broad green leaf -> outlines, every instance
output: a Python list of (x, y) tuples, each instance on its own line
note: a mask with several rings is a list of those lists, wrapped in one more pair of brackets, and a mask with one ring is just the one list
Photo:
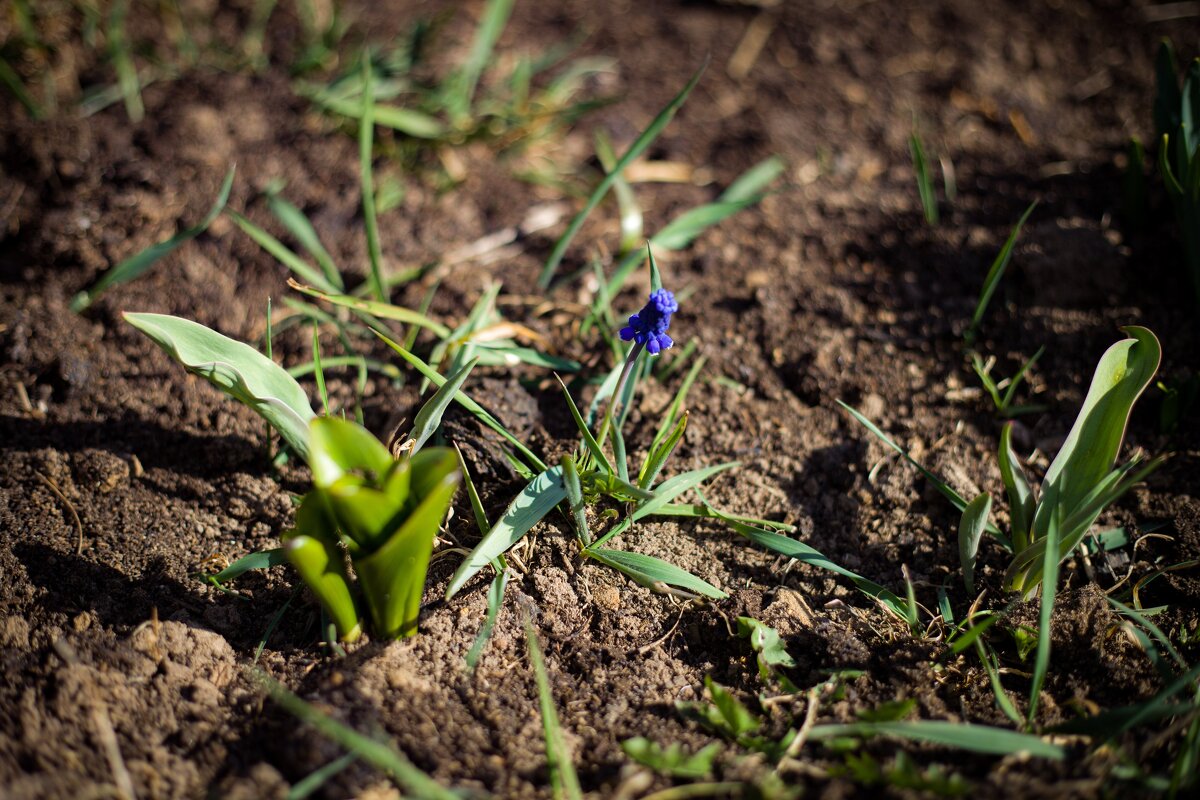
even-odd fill
[(314, 485), (326, 489), (348, 474), (369, 472), (373, 479), (381, 480), (392, 467), (393, 459), (385, 446), (372, 434), (357, 423), (336, 417), (320, 417), (312, 420), (310, 427), (311, 465)]
[(1112, 345), (1101, 358), (1080, 412), (1058, 454), (1047, 471), (1041, 487), (1044, 497), (1034, 521), (1035, 539), (1045, 536), (1048, 521), (1046, 499), (1052, 491), (1065, 515), (1069, 515), (1103, 478), (1109, 474), (1117, 457), (1134, 403), (1149, 384), (1158, 368), (1161, 357), (1161, 346), (1151, 330), (1138, 326), (1130, 326), (1122, 329), (1132, 337)]
[(667, 587), (676, 587), (714, 599), (724, 599), (728, 595), (702, 579), (676, 566), (657, 558), (632, 552), (604, 549), (592, 547), (584, 550), (584, 555), (622, 572), (639, 584), (655, 591), (662, 592), (668, 591)]
[[(374, 552), (368, 555), (355, 557), (353, 563), (368, 607), (371, 612), (375, 634), (389, 638), (407, 637), (416, 634), (425, 580), (434, 542), (461, 478), (454, 453), (446, 447), (424, 451), (426, 465), (419, 469), (414, 466), (414, 495), (423, 498), (395, 533)], [(432, 486), (417, 488), (417, 476)]]
[(1014, 554), (1018, 555), (1027, 548), (1030, 542), (1030, 533), (1035, 510), (1035, 501), (1033, 493), (1011, 443), (1013, 423), (1005, 423), (1002, 429), (998, 457), (998, 463), (1002, 481), (1008, 497), (1013, 549)]
[(411, 437), (413, 441), (411, 453), (415, 454), (436, 431), (440, 425), (445, 411), (462, 385), (478, 362), (474, 359), (468, 362), (457, 372), (448, 378), (431, 398), (421, 408), (415, 418)]
[(571, 221), (566, 231), (557, 242), (544, 267), (538, 281), (539, 287), (546, 288), (573, 239), (590, 213), (599, 203), (626, 168), (643, 153), (665, 128), (699, 81), (707, 65), (707, 60), (693, 75), (686, 85), (660, 112), (623, 155), (590, 195), (584, 207)]
[(460, 800), (459, 794), (442, 787), (412, 764), (405, 756), (391, 745), (361, 734), (324, 714), (315, 707), (296, 696), (264, 673), (255, 670), (255, 677), (266, 689), (274, 701), (298, 719), (311, 726), (323, 735), (359, 757), (363, 761), (389, 774), (398, 784), (406, 795), (414, 800)]
[(350, 642), (357, 640), (362, 633), (345, 569), (344, 556), (335, 544), (299, 531), (285, 535), (283, 548), (287, 559), (316, 597), (336, 626), (340, 640)]
[(821, 740), (856, 737), (888, 736), (926, 742), (991, 755), (1006, 755), (1026, 753), (1032, 756), (1062, 761), (1065, 756), (1064, 748), (1039, 737), (996, 727), (934, 720), (879, 722), (861, 722), (845, 724), (815, 725), (810, 731), (809, 739)]
[(197, 237), (207, 229), (226, 206), (232, 187), (235, 171), (231, 168), (224, 179), (215, 202), (201, 222), (120, 262), (100, 278), (91, 288), (76, 295), (70, 305), (72, 312), (79, 313), (88, 307), (105, 291), (113, 286), (129, 282), (142, 275), (159, 260), (186, 242)]
[(561, 467), (553, 467), (538, 474), (510, 504), (501, 517), (453, 574), (446, 592), (446, 598), (450, 599), (480, 570), (494, 559), (506, 552), (521, 539), (524, 535), (566, 497)]
[(991, 510), (992, 500), (991, 495), (985, 492), (976, 497), (963, 512), (960, 523), (958, 540), (960, 560), (965, 584), (968, 594), (975, 594), (974, 569), (979, 545)]
[(559, 721), (542, 652), (530, 620), (526, 617), (525, 626), (529, 657), (533, 669), (538, 690), (539, 705), (543, 722), (543, 730), (548, 764), (555, 797), (565, 800), (582, 800), (582, 792)]
[(632, 514), (632, 519), (636, 521), (654, 514), (681, 494), (701, 484), (710, 478), (722, 472), (739, 466), (741, 462), (728, 462), (687, 472), (677, 475), (663, 482), (654, 492), (654, 499), (640, 504)]
[(309, 457), (309, 421), (315, 417), (303, 388), (282, 368), (250, 346), (224, 336), (193, 321), (167, 315), (146, 313), (124, 313), (125, 320), (152, 339), (156, 344), (188, 370), (208, 380), (227, 394), (251, 408), (276, 429), (297, 455), (306, 461)]

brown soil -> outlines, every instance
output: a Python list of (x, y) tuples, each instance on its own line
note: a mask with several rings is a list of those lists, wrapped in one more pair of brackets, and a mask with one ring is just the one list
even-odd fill
[[(637, 187), (651, 230), (772, 153), (788, 159), (787, 188), (660, 261), (670, 286), (693, 289), (672, 330), (710, 358), (673, 470), (741, 460), (706, 492), (715, 505), (796, 523), (799, 537), (846, 566), (899, 591), (906, 567), (926, 608), (944, 583), (959, 614), (969, 604), (957, 576), (956, 515), (920, 478), (834, 406), (835, 398), (856, 405), (966, 495), (1000, 489), (993, 454), (1000, 426), (965, 363), (960, 339), (988, 265), (1027, 203), (1039, 200), (978, 343), (1007, 375), (1043, 343), (1047, 348), (1023, 397), (1049, 409), (1022, 419), (1020, 448), (1052, 451), (1069, 426), (1097, 359), (1125, 323), (1149, 324), (1163, 340), (1165, 381), (1197, 371), (1197, 325), (1166, 206), (1154, 199), (1148, 229), (1133, 235), (1120, 227), (1122, 150), (1130, 134), (1149, 139), (1153, 49), (1179, 25), (1148, 22), (1140, 3), (1047, 3), (795, 3), (766, 12), (741, 3), (519, 3), (500, 50), (545, 48), (586, 30), (582, 53), (616, 57), (618, 102), (592, 115), (562, 143), (560, 156), (587, 155), (596, 126), (626, 145), (708, 54), (713, 61), (698, 89), (650, 155), (711, 169), (715, 185), (648, 184)], [(295, 577), (283, 568), (245, 576), (228, 595), (194, 577), (213, 554), (234, 558), (278, 543), (305, 473), (272, 473), (261, 421), (173, 364), (118, 317), (122, 309), (178, 313), (245, 340), (262, 340), (267, 299), (285, 296), (285, 270), (224, 219), (137, 281), (111, 292), (81, 317), (68, 312), (69, 299), (107, 267), (203, 215), (230, 163), (239, 165), (231, 205), (272, 226), (258, 192), (276, 178), (312, 219), (338, 262), (361, 274), (366, 257), (358, 208), (356, 145), (295, 95), (282, 68), (253, 75), (197, 70), (145, 90), (146, 120), (134, 126), (118, 105), (90, 118), (32, 122), (12, 102), (0, 117), (0, 377), (0, 794), (11, 798), (100, 796), (124, 763), (138, 797), (274, 797), (342, 751), (265, 699), (247, 671), (270, 621), (292, 595)], [(443, 784), (505, 797), (550, 796), (540, 721), (521, 619), (531, 613), (545, 647), (558, 709), (584, 788), (598, 796), (635, 796), (670, 783), (631, 764), (618, 745), (635, 734), (697, 748), (712, 738), (673, 707), (696, 696), (706, 674), (748, 697), (761, 690), (747, 643), (729, 632), (733, 616), (746, 613), (779, 628), (798, 664), (791, 680), (812, 687), (837, 668), (863, 670), (819, 721), (844, 721), (892, 699), (915, 698), (919, 717), (1005, 724), (976, 658), (944, 659), (938, 628), (918, 639), (834, 575), (742, 546), (720, 525), (652, 522), (624, 536), (624, 547), (668, 559), (729, 590), (732, 599), (705, 607), (654, 594), (595, 564), (581, 564), (567, 528), (553, 518), (538, 529), (477, 672), (463, 669), (486, 604), (484, 579), (425, 614), (417, 639), (356, 647), (342, 660), (320, 649), (315, 605), (301, 592), (268, 640), (257, 665), (339, 720), (389, 739)], [(1155, 672), (1101, 598), (1114, 576), (1067, 562), (1041, 723), (1146, 699), (1160, 687)], [(380, 219), (389, 264), (420, 264), (522, 219), (529, 208), (562, 196), (513, 178), (513, 164), (473, 146), (458, 152), (466, 180), (448, 192), (414, 176), (402, 205)], [(1160, 530), (1115, 570), (1137, 576), (1197, 556), (1200, 429), (1191, 415), (1171, 437), (1158, 432), (1158, 393), (1150, 391), (1129, 427), (1128, 446), (1179, 455), (1101, 521)], [(949, 764), (986, 796), (1099, 796), (1113, 755), (1090, 756), (1079, 741), (1065, 763), (969, 756), (950, 750), (877, 741), (866, 748), (883, 761), (902, 747), (924, 764)], [(535, 448), (553, 456), (570, 446), (571, 422), (546, 374), (495, 370), (468, 387)], [(450, 269), (432, 312), (456, 322), (493, 278), (525, 297), (561, 226), (526, 238), (501, 261)], [(907, 147), (915, 115), (929, 150), (953, 159), (959, 194), (936, 229), (923, 224)], [(448, 428), (465, 447), (494, 517), (519, 485), (473, 420), (453, 413)], [(1171, 632), (1196, 629), (1196, 571), (1173, 572), (1141, 592), (1144, 604), (1172, 606), (1160, 622)], [(828, 798), (878, 791), (826, 773), (841, 757), (810, 743), (787, 782)], [(418, 398), (381, 381), (367, 387), (366, 423), (383, 436)], [(402, 2), (360, 13), (358, 28), (381, 40), (435, 7)], [(380, 773), (356, 763), (324, 785), (325, 797), (388, 796)], [(615, 212), (602, 206), (569, 253), (564, 272), (615, 241)], [(749, 24), (766, 13), (774, 27), (747, 76), (732, 78), (728, 65)], [(649, 388), (630, 424), (641, 449), (679, 377)], [(569, 338), (569, 320), (516, 302), (506, 312), (553, 336)], [(461, 59), (478, 4), (446, 24), (447, 60)], [(985, 543), (980, 579), (997, 605), (1003, 553)], [(561, 343), (595, 375), (607, 368), (597, 339)], [(730, 746), (718, 769), (726, 778), (760, 774), (762, 765)], [(308, 358), (306, 338), (292, 330), (275, 344), (287, 364)], [(458, 556), (435, 561), (426, 599), (440, 598)], [(220, 4), (216, 36), (243, 17), (245, 3)], [(565, 306), (590, 297), (576, 283), (552, 295)], [(997, 636), (1002, 656), (1019, 674), (1030, 668)], [(472, 541), (464, 500), (451, 533)], [(1017, 673), (1004, 678), (1018, 703), (1029, 683)], [(620, 297), (618, 309), (635, 311), (642, 289)], [(1016, 611), (1012, 625), (1036, 620), (1032, 604)], [(396, 300), (415, 305), (425, 288), (412, 286)], [(286, 25), (271, 47), (288, 49)]]

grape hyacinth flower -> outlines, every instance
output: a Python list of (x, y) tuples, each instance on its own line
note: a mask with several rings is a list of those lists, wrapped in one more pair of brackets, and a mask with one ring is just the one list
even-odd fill
[(655, 355), (673, 346), (673, 339), (667, 334), (670, 324), (672, 314), (678, 311), (679, 305), (671, 291), (664, 289), (658, 289), (650, 293), (648, 301), (640, 311), (630, 316), (628, 325), (620, 330), (620, 336), (622, 340), (635, 342), (646, 349), (650, 355)]

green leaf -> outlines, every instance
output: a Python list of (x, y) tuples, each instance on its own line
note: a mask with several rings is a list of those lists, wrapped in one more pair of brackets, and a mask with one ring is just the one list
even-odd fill
[(1052, 729), (1055, 733), (1087, 735), (1098, 741), (1109, 741), (1141, 725), (1195, 711), (1195, 702), (1177, 703), (1172, 701), (1182, 692), (1195, 693), (1195, 679), (1200, 678), (1200, 663), (1177, 678), (1157, 695), (1145, 703), (1108, 710), (1094, 716), (1069, 721)]
[(376, 300), (383, 302), (389, 298), (383, 275), (382, 256), (375, 205), (373, 178), (373, 151), (375, 116), (374, 98), (371, 86), (372, 71), (369, 57), (363, 57), (361, 115), (359, 119), (359, 149), (361, 202), (369, 261), (369, 285)]
[(498, 564), (499, 568), (489, 588), (487, 609), (484, 621), (465, 659), (466, 666), (469, 672), (474, 670), (493, 631), (500, 610), (502, 606), (509, 575), (507, 568)]
[(446, 592), (446, 598), (450, 599), (481, 569), (513, 546), (535, 525), (566, 497), (561, 467), (553, 467), (538, 474), (510, 504), (501, 517), (453, 574)]
[(542, 716), (547, 759), (554, 797), (569, 800), (582, 800), (582, 792), (559, 721), (542, 652), (530, 620), (526, 616), (525, 625), (529, 656), (537, 684), (540, 710)]
[(159, 260), (172, 252), (184, 243), (197, 237), (207, 229), (226, 206), (231, 191), (235, 170), (231, 168), (224, 179), (215, 202), (201, 222), (120, 262), (100, 278), (91, 288), (76, 295), (69, 304), (73, 312), (80, 313), (91, 305), (100, 295), (111, 287), (129, 282), (142, 275)]
[(352, 642), (358, 639), (361, 634), (361, 628), (349, 585), (342, 553), (335, 544), (302, 531), (295, 531), (285, 536), (284, 551), (288, 560), (324, 608), (336, 627), (341, 641)]
[(676, 566), (657, 558), (637, 553), (591, 547), (583, 551), (584, 555), (622, 572), (639, 584), (657, 592), (669, 592), (668, 587), (676, 587), (714, 599), (724, 599), (728, 595), (702, 579)]
[(998, 463), (1002, 481), (1008, 497), (1013, 549), (1014, 554), (1018, 555), (1026, 549), (1030, 542), (1030, 533), (1035, 510), (1035, 501), (1033, 492), (1012, 446), (1012, 433), (1013, 423), (1009, 422), (1002, 429), (998, 457)]
[(1039, 704), (1041, 689), (1048, 671), (1052, 644), (1052, 616), (1056, 595), (1059, 570), (1058, 548), (1060, 531), (1059, 526), (1062, 506), (1057, 504), (1058, 487), (1052, 483), (1043, 496), (1051, 508), (1045, 541), (1045, 553), (1042, 560), (1042, 595), (1040, 599), (1038, 643), (1031, 683), (1030, 698), (1026, 720), (1032, 725)]
[(312, 420), (310, 427), (311, 465), (314, 485), (323, 488), (329, 488), (346, 475), (356, 473), (370, 473), (371, 479), (381, 481), (392, 467), (393, 459), (385, 446), (372, 434), (357, 423), (336, 417), (320, 417)]
[(1182, 97), (1179, 86), (1178, 69), (1174, 49), (1169, 39), (1164, 38), (1161, 42), (1156, 59), (1156, 94), (1153, 111), (1157, 137), (1177, 133), (1181, 121)]
[[(882, 442), (899, 454), (912, 465), (918, 469), (953, 506), (961, 512), (966, 509), (967, 501), (946, 483), (910, 456), (908, 452), (898, 445), (873, 423), (855, 409), (842, 401), (837, 399), (837, 404), (847, 411)], [(1006, 547), (1011, 547), (1007, 538), (992, 524), (988, 522), (986, 530)]]
[(430, 448), (417, 456), (421, 463), (413, 465), (414, 479), (413, 494), (423, 499), (393, 535), (370, 555), (353, 557), (355, 571), (360, 581), (376, 634), (388, 638), (398, 638), (414, 635), (417, 631), (422, 594), (434, 542), (461, 478), (454, 452), (447, 448)]
[(1180, 122), (1189, 162), (1196, 157), (1200, 146), (1200, 59), (1193, 59), (1186, 73), (1181, 100), (1180, 113)]
[(440, 338), (444, 338), (450, 335), (450, 328), (417, 311), (393, 305), (389, 303), (359, 298), (343, 294), (328, 292), (290, 281), (288, 286), (307, 295), (318, 298), (339, 306), (362, 312), (372, 317), (392, 320), (427, 329)]
[(250, 346), (224, 336), (192, 321), (167, 315), (146, 313), (123, 313), (125, 320), (153, 340), (157, 345), (189, 371), (206, 379), (230, 396), (251, 408), (276, 429), (297, 455), (306, 461), (309, 457), (309, 421), (315, 417), (303, 388), (282, 368)]
[(679, 419), (674, 429), (664, 441), (652, 448), (643, 464), (638, 482), (640, 487), (644, 489), (650, 489), (658, 475), (684, 435), (689, 416), (685, 412)]
[(685, 492), (701, 484), (710, 478), (722, 472), (739, 466), (741, 462), (728, 462), (690, 471), (675, 476), (663, 482), (654, 492), (654, 499), (638, 505), (632, 515), (632, 519), (636, 521), (656, 513), (660, 509)]
[(761, 727), (761, 721), (726, 689), (712, 680), (711, 676), (706, 676), (705, 684), (712, 703), (700, 702), (677, 702), (677, 707), (682, 711), (696, 716), (704, 723), (716, 732), (734, 740)]
[(958, 540), (960, 560), (965, 584), (968, 594), (975, 594), (974, 569), (979, 545), (987, 523), (992, 503), (991, 495), (985, 492), (976, 497), (963, 512), (960, 523)]
[(1111, 471), (1120, 449), (1133, 406), (1157, 371), (1161, 357), (1161, 348), (1157, 339), (1149, 329), (1137, 325), (1121, 329), (1132, 336), (1111, 346), (1098, 363), (1087, 396), (1072, 428), (1042, 482), (1043, 500), (1034, 519), (1034, 539), (1045, 536), (1052, 507), (1045, 500), (1052, 492), (1065, 517), (1077, 509), (1094, 487)]
[(586, 511), (580, 478), (575, 459), (569, 454), (564, 454), (561, 461), (562, 472), (568, 501), (575, 525), (577, 535), (582, 545), (586, 548), (591, 542)]
[(362, 760), (392, 776), (406, 795), (417, 800), (461, 800), (457, 793), (443, 788), (413, 765), (406, 757), (392, 746), (363, 735), (322, 713), (314, 706), (299, 698), (263, 672), (255, 671), (254, 676), (266, 689), (275, 702), (303, 722), (310, 725), (320, 733), (356, 755)]
[(817, 725), (810, 730), (809, 738), (813, 740), (837, 739), (850, 736), (857, 737), (888, 736), (926, 742), (991, 755), (1008, 755), (1024, 753), (1037, 757), (1060, 760), (1066, 756), (1061, 746), (1050, 743), (1036, 736), (988, 726), (932, 720), (922, 721), (864, 722), (845, 724)]
[(556, 376), (561, 388), (569, 410), (581, 436), (582, 442), (604, 472), (610, 475), (614, 474), (614, 468), (605, 454), (601, 445), (595, 438), (578, 409), (566, 386), (556, 374)]
[(896, 615), (906, 619), (908, 615), (906, 602), (884, 587), (837, 564), (811, 546), (790, 538), (782, 534), (764, 530), (729, 519), (728, 523), (736, 532), (762, 547), (785, 556), (819, 567), (846, 577), (864, 594), (883, 603)]
[(411, 453), (415, 454), (436, 431), (441, 424), (444, 413), (478, 361), (474, 358), (446, 380), (438, 390), (421, 408), (415, 417), (413, 429), (410, 435), (413, 441)]
[(657, 743), (642, 737), (635, 737), (621, 742), (622, 749), (632, 760), (665, 776), (694, 780), (701, 780), (711, 775), (715, 760), (722, 750), (721, 744), (715, 742), (690, 755), (679, 743), (672, 743), (664, 748)]
[[(740, 637), (749, 638), (751, 647), (756, 652), (760, 678), (767, 682), (779, 667), (795, 667), (796, 663), (785, 647), (777, 630), (751, 617), (738, 616), (738, 633)], [(791, 691), (791, 683), (784, 678), (781, 682), (785, 690)]]
[[(454, 393), (454, 399), (486, 425), (501, 435), (517, 449), (529, 464), (540, 470), (546, 470), (545, 464), (512, 433), (497, 421), (493, 415), (460, 390)], [(419, 372), (439, 387), (446, 382), (445, 378), (421, 359), (377, 330), (376, 335)]]
[(253, 553), (243, 557), (234, 562), (214, 575), (207, 576), (207, 580), (216, 584), (224, 584), (251, 570), (267, 569), (286, 562), (286, 557), (283, 547), (279, 547)]
[[(765, 189), (785, 169), (786, 163), (776, 155), (752, 167), (740, 176), (712, 203), (704, 204), (687, 210), (675, 217), (650, 238), (648, 243), (652, 272), (657, 270), (651, 248), (673, 251), (685, 248), (710, 227), (743, 210), (760, 202), (765, 196)], [(627, 254), (614, 271), (607, 284), (608, 296), (616, 296), (640, 262), (640, 254), (634, 251)], [(661, 288), (661, 279), (656, 286), (652, 279), (651, 290)]]
[[(442, 122), (432, 116), (410, 109), (386, 105), (374, 105), (371, 112), (375, 124), (398, 131), (408, 136), (425, 139), (443, 139), (448, 133)], [(310, 99), (327, 111), (356, 120), (363, 120), (364, 110), (359, 100), (338, 98), (312, 94)]]
[(685, 86), (660, 112), (629, 148), (593, 191), (582, 210), (573, 218), (566, 231), (557, 242), (548, 259), (537, 282), (543, 289), (547, 287), (571, 242), (592, 210), (597, 206), (628, 165), (638, 158), (653, 142), (665, 128), (699, 81), (707, 65), (707, 60), (693, 75)]
[(236, 211), (228, 210), (227, 214), (244, 232), (269, 254), (300, 278), (331, 292), (338, 292), (336, 286), (328, 280), (322, 272), (312, 266), (275, 237)]
[(921, 202), (926, 222), (931, 226), (936, 226), (939, 221), (939, 210), (935, 190), (922, 143), (918, 133), (914, 131), (910, 138), (910, 149)]
[(310, 253), (319, 265), (325, 278), (335, 291), (344, 291), (344, 283), (341, 275), (327, 250), (322, 243), (314, 227), (300, 209), (286, 200), (277, 192), (268, 192), (267, 197), (269, 209), (306, 251)]
[(1022, 215), (1012, 230), (1008, 238), (993, 262), (985, 278), (976, 308), (964, 337), (968, 344), (972, 342), (992, 297), (1010, 261), (1016, 241), (1025, 223), (1038, 204), (1035, 200)]

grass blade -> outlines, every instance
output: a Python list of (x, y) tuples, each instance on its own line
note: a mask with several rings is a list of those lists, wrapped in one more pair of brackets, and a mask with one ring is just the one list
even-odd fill
[(695, 87), (707, 66), (707, 59), (677, 95), (660, 112), (623, 155), (613, 168), (593, 191), (583, 209), (573, 218), (566, 231), (556, 244), (548, 259), (538, 280), (540, 288), (547, 288), (568, 247), (590, 213), (596, 207), (628, 165), (638, 158), (659, 136)]
[(446, 337), (450, 332), (449, 328), (422, 313), (386, 302), (363, 299), (332, 291), (309, 287), (289, 279), (289, 287), (315, 298), (321, 299), (335, 305), (356, 311), (374, 318), (391, 320), (427, 329), (437, 336)]
[(713, 476), (722, 472), (739, 466), (741, 462), (728, 462), (679, 474), (663, 482), (654, 493), (654, 499), (641, 504), (637, 507), (632, 515), (632, 519), (636, 521), (656, 513), (664, 506), (684, 492), (701, 484)]
[(918, 133), (914, 131), (910, 138), (910, 148), (917, 185), (925, 219), (928, 225), (935, 226), (939, 223), (939, 212), (937, 199), (932, 177), (924, 151), (923, 145)]
[(678, 587), (688, 591), (714, 599), (723, 599), (729, 596), (706, 581), (676, 566), (655, 557), (637, 553), (592, 547), (584, 550), (584, 555), (622, 572), (639, 584), (657, 592), (668, 592), (667, 587)]
[[(1056, 596), (1059, 562), (1059, 513), (1052, 513), (1045, 541), (1046, 545), (1042, 567), (1042, 595), (1040, 600), (1038, 641), (1030, 692), (1030, 699), (1027, 717), (1028, 724), (1032, 725), (1039, 703), (1041, 690), (1048, 670), (1051, 651), (1051, 627), (1053, 610)], [(1052, 489), (1047, 493), (1046, 502), (1056, 503), (1056, 491)]]
[[(546, 470), (545, 464), (514, 435), (506, 428), (490, 413), (461, 390), (454, 393), (454, 399), (486, 425), (499, 434), (515, 447), (529, 464), (540, 470)], [(422, 360), (380, 332), (375, 330), (376, 335), (425, 377), (440, 387), (445, 383), (446, 379)]]
[(324, 291), (337, 293), (338, 289), (327, 279), (323, 273), (313, 267), (275, 237), (252, 222), (238, 212), (229, 209), (228, 214), (240, 228), (273, 257), (302, 279), (321, 287)]
[(72, 299), (70, 307), (73, 312), (79, 313), (87, 308), (105, 291), (114, 286), (132, 281), (143, 274), (160, 259), (169, 254), (186, 242), (195, 238), (205, 231), (225, 208), (228, 201), (236, 169), (231, 168), (224, 179), (215, 202), (201, 222), (120, 262), (105, 274), (89, 289), (78, 294)]
[(575, 524), (577, 535), (585, 548), (591, 544), (591, 540), (582, 490), (578, 469), (575, 460), (570, 454), (563, 456), (561, 463), (563, 477), (568, 501)]
[(993, 262), (986, 276), (977, 305), (968, 328), (964, 335), (964, 339), (969, 344), (974, 341), (980, 323), (994, 293), (1009, 263), (1017, 239), (1026, 221), (1037, 206), (1038, 202), (1034, 200), (1022, 215), (1012, 230), (1008, 238)]
[(371, 59), (364, 56), (362, 72), (362, 113), (359, 123), (359, 144), (361, 201), (370, 266), (369, 281), (372, 293), (378, 301), (385, 302), (388, 298), (383, 277), (382, 260), (375, 206), (373, 175), (374, 100), (371, 86), (372, 74)]
[(315, 707), (289, 691), (281, 684), (260, 671), (253, 673), (272, 699), (285, 710), (362, 760), (389, 774), (407, 795), (423, 800), (459, 800), (458, 794), (442, 787), (412, 764), (407, 757), (391, 746), (366, 736), (322, 713)]
[(553, 467), (538, 474), (510, 504), (502, 516), (453, 574), (446, 592), (446, 599), (450, 599), (482, 568), (507, 551), (567, 496), (561, 467)]
[(985, 492), (975, 498), (964, 511), (961, 518), (958, 541), (960, 560), (965, 586), (969, 595), (975, 593), (974, 568), (980, 542), (988, 520), (992, 503), (991, 495)]
[(429, 400), (421, 408), (415, 418), (411, 436), (413, 444), (410, 454), (416, 454), (423, 445), (436, 431), (440, 425), (445, 411), (477, 363), (477, 359), (472, 359), (457, 372), (446, 380)]
[(560, 378), (556, 375), (573, 419), (580, 433), (583, 442), (590, 453), (605, 473), (610, 475), (614, 473), (613, 467), (604, 452), (602, 447), (590, 430), (578, 409), (566, 386)]
[(1063, 748), (1032, 735), (995, 727), (935, 720), (920, 720), (916, 721), (860, 722), (845, 724), (817, 725), (810, 730), (809, 738), (815, 740), (835, 739), (850, 736), (864, 737), (888, 736), (926, 742), (991, 755), (1010, 755), (1020, 753), (1060, 761), (1066, 756)]
[(539, 705), (542, 716), (547, 760), (555, 800), (582, 800), (582, 791), (562, 733), (542, 652), (531, 621), (526, 616), (525, 627), (530, 661), (534, 671), (538, 690)]
[[(837, 404), (847, 411), (861, 424), (865, 427), (881, 441), (899, 454), (909, 463), (918, 469), (953, 506), (960, 511), (965, 511), (968, 504), (966, 500), (947, 484), (909, 455), (909, 453), (892, 440), (880, 429), (858, 411), (841, 400), (836, 400)], [(984, 528), (1007, 548), (1011, 548), (1009, 541), (990, 521)]]

